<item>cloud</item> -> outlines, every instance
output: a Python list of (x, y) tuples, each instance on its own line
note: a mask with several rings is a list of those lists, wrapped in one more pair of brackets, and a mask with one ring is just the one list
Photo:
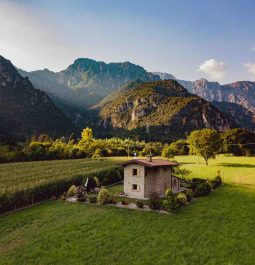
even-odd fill
[(255, 44), (250, 44), (250, 51), (255, 52)]
[(247, 63), (246, 62), (245, 67), (248, 71), (250, 73), (254, 75), (255, 75), (255, 63)]
[(212, 79), (216, 80), (221, 79), (226, 75), (227, 67), (225, 63), (214, 59), (211, 59), (207, 60), (202, 64), (199, 66), (198, 71), (203, 73), (207, 75)]

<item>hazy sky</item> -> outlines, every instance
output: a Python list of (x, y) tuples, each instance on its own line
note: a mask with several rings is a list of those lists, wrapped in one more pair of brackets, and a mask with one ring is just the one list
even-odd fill
[(225, 83), (240, 80), (255, 80), (255, 0), (167, 0), (82, 0), (0, 0), (0, 54), (9, 59), (18, 67), (27, 70), (33, 70), (46, 68), (56, 71), (64, 69), (78, 57), (85, 57), (107, 62), (118, 62), (129, 61), (142, 66), (149, 71), (160, 71), (170, 73), (181, 79), (194, 80), (203, 77)]

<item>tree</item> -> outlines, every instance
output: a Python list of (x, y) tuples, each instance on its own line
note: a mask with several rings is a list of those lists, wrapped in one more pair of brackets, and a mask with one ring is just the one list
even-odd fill
[(170, 148), (172, 151), (172, 152), (174, 155), (175, 156), (188, 155), (189, 154), (189, 150), (187, 141), (182, 139), (175, 141), (170, 144)]
[(242, 156), (242, 155), (246, 156), (250, 156), (255, 154), (255, 133), (245, 129), (230, 129), (224, 133), (222, 137), (223, 139), (223, 148), (224, 152), (229, 153), (231, 153), (237, 156)]
[(201, 130), (196, 130), (192, 132), (191, 133), (188, 138), (187, 141), (189, 143), (190, 147), (190, 152), (191, 154), (195, 154), (204, 158), (207, 166), (208, 164), (208, 160), (215, 157), (220, 152), (222, 145), (222, 141), (220, 135), (216, 130), (208, 129), (205, 129)]
[(93, 133), (92, 129), (87, 127), (88, 128), (83, 129), (82, 133), (81, 134), (82, 139), (80, 139), (84, 142), (91, 142), (93, 139)]

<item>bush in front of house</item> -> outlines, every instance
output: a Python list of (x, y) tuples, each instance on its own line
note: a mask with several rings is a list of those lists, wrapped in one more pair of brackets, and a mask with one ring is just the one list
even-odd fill
[(211, 183), (213, 187), (213, 189), (215, 189), (221, 186), (222, 184), (222, 178), (219, 176), (215, 177), (212, 181), (211, 179)]
[(191, 202), (193, 198), (193, 190), (191, 189), (187, 189), (185, 192), (187, 199), (188, 202)]
[(81, 185), (82, 186), (78, 186), (76, 190), (76, 195), (77, 201), (82, 202), (88, 201), (87, 200), (87, 192), (85, 187)]
[(164, 210), (170, 212), (176, 212), (178, 210), (179, 206), (179, 204), (176, 197), (174, 196), (173, 192), (169, 189), (167, 189), (165, 193), (165, 197), (162, 203), (163, 207)]
[(98, 203), (103, 204), (104, 204), (108, 203), (110, 196), (110, 192), (105, 188), (101, 188), (98, 194), (98, 199), (97, 197)]
[(182, 193), (182, 192), (178, 194), (176, 198), (179, 205), (181, 206), (185, 206), (187, 203), (187, 198), (185, 194), (186, 193)]
[(121, 202), (122, 205), (128, 205), (129, 203), (130, 202), (126, 199), (123, 199)]
[(67, 197), (72, 197), (76, 195), (76, 189), (77, 189), (75, 185), (72, 185), (68, 190), (66, 194)]
[(117, 202), (115, 196), (112, 194), (111, 193), (108, 199), (108, 202), (106, 203), (112, 204), (116, 204)]
[(96, 196), (92, 195), (94, 196), (89, 197), (89, 203), (97, 203), (97, 196)]
[(144, 203), (140, 200), (137, 200), (136, 202), (136, 206), (139, 208), (143, 208), (144, 207)]
[(161, 207), (161, 201), (157, 193), (156, 192), (152, 192), (150, 195), (150, 197), (148, 201), (148, 204), (149, 208), (155, 210), (159, 210)]
[(194, 197), (197, 197), (206, 195), (210, 193), (212, 189), (212, 185), (211, 183), (207, 181), (208, 182), (202, 182), (198, 184), (194, 192)]

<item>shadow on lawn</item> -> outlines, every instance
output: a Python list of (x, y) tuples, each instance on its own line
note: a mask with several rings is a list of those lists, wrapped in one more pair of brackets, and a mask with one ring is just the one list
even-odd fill
[(238, 167), (251, 168), (255, 168), (255, 163), (254, 165), (250, 164), (246, 164), (234, 163), (221, 163), (218, 165), (226, 167)]

